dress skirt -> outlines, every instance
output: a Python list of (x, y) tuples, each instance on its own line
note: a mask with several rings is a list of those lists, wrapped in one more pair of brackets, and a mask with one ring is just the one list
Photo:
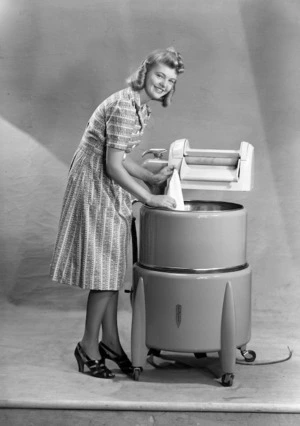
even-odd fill
[(67, 186), (64, 197), (57, 238), (50, 270), (50, 275), (54, 281), (91, 290), (119, 290), (124, 281), (127, 264), (127, 250), (131, 233), (132, 213), (131, 195), (110, 178), (105, 171), (105, 146), (96, 148), (87, 142), (81, 142), (74, 156), (69, 174)]

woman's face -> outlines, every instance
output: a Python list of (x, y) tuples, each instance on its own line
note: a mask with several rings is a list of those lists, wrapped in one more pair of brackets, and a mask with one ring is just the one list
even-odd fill
[(177, 78), (177, 74), (175, 70), (163, 64), (156, 64), (149, 70), (146, 76), (145, 85), (144, 89), (149, 99), (154, 100), (159, 100), (169, 92), (173, 87), (175, 83)]

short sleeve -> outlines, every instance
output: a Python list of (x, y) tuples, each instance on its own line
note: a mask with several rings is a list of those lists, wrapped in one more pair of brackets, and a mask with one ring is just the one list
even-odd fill
[(134, 131), (136, 116), (135, 108), (129, 100), (119, 100), (110, 106), (107, 111), (106, 124), (106, 143), (108, 147), (110, 147), (122, 150), (126, 150), (131, 140)]

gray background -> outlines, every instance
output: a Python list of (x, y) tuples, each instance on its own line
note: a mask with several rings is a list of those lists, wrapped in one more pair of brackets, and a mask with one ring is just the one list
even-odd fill
[[(267, 312), (279, 316), (283, 321), (294, 318), (299, 307), (299, 266), (300, 238), (299, 215), (300, 206), (298, 166), (300, 158), (300, 100), (300, 3), (295, 0), (151, 0), (42, 0), (0, 0), (0, 150), (0, 240), (1, 298), (17, 304), (53, 304), (53, 309), (84, 308), (87, 292), (66, 288), (50, 281), (48, 273), (70, 161), (91, 113), (104, 98), (125, 86), (125, 79), (152, 49), (174, 45), (183, 55), (186, 71), (179, 79), (173, 102), (169, 109), (154, 104), (152, 119), (146, 130), (143, 143), (133, 154), (138, 162), (144, 150), (151, 147), (168, 147), (175, 139), (188, 138), (193, 148), (237, 149), (243, 139), (255, 146), (255, 189), (250, 193), (214, 193), (201, 191), (198, 199), (216, 199), (242, 202), (248, 210), (248, 260), (253, 269), (253, 314), (259, 316)], [(129, 304), (121, 296), (121, 309), (130, 309)], [(62, 297), (52, 299), (53, 291)]]

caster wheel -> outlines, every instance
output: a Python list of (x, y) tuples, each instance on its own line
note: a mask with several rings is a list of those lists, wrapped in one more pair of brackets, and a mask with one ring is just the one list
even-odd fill
[(241, 351), (241, 353), (244, 358), (246, 362), (254, 362), (254, 361), (256, 358), (256, 353), (254, 351), (250, 350), (249, 351), (245, 350), (247, 351)]
[(225, 387), (231, 387), (233, 383), (234, 375), (231, 373), (227, 373), (222, 376), (222, 385)]
[(139, 381), (141, 370), (142, 369), (136, 368), (135, 368), (133, 372), (133, 380), (135, 381)]
[(207, 356), (207, 354), (203, 352), (204, 353), (194, 353), (195, 358), (198, 359), (206, 358)]

